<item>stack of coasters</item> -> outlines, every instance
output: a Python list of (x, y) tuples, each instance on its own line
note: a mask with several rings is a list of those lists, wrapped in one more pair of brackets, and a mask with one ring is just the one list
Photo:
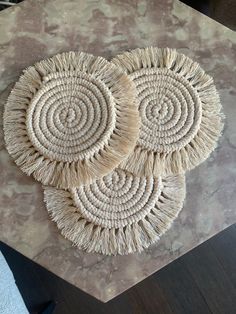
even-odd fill
[(22, 171), (44, 184), (45, 203), (51, 217), (56, 223), (62, 234), (80, 248), (89, 252), (96, 252), (107, 255), (126, 254), (142, 250), (158, 240), (163, 233), (168, 230), (182, 208), (185, 197), (185, 171), (192, 169), (206, 159), (215, 148), (223, 127), (220, 100), (211, 77), (205, 73), (197, 63), (173, 49), (162, 49), (150, 47), (131, 51), (117, 56), (110, 62), (102, 58), (79, 52), (63, 53), (37, 63), (25, 71), (13, 89), (5, 106), (4, 119), (5, 142), (8, 151)]

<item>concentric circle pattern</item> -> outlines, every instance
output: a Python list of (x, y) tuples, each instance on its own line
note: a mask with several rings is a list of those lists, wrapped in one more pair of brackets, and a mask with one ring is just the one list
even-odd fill
[(201, 106), (201, 102), (197, 93), (186, 79), (168, 69), (158, 69), (152, 68), (150, 69), (143, 69), (135, 72), (130, 75), (136, 86), (138, 96), (139, 110), (141, 118), (141, 129), (138, 144), (147, 149), (156, 152), (171, 152), (180, 149), (189, 143), (197, 133), (201, 122), (201, 117), (202, 111)]
[(75, 161), (90, 157), (107, 145), (110, 137), (114, 131), (116, 120), (115, 104), (111, 93), (104, 83), (85, 73), (77, 73), (71, 72), (54, 73), (44, 78), (41, 87), (33, 98), (27, 110), (27, 130), (31, 141), (39, 152), (45, 156), (60, 161)]
[(89, 185), (71, 189), (68, 191), (58, 189), (51, 187), (44, 187), (44, 198), (49, 213), (51, 217), (56, 223), (62, 234), (76, 245), (76, 246), (89, 252), (96, 252), (108, 255), (125, 254), (131, 253), (142, 250), (158, 240), (162, 234), (168, 230), (182, 208), (185, 196), (185, 179), (183, 175), (154, 178), (153, 176), (145, 177), (139, 177), (117, 167), (113, 172)]
[(138, 177), (119, 169), (117, 169), (102, 179), (88, 186), (84, 186), (77, 189), (72, 190), (73, 199), (76, 207), (79, 208), (81, 214), (84, 218), (93, 223), (102, 227), (109, 228), (117, 228), (124, 227), (133, 223), (137, 222), (142, 219), (151, 211), (158, 199), (162, 190), (162, 182), (160, 178), (159, 179), (151, 177)]
[(35, 179), (46, 185), (56, 186), (60, 188), (70, 188), (90, 183), (108, 174), (124, 160), (133, 149), (137, 140), (139, 129), (139, 116), (135, 96), (135, 86), (131, 79), (113, 64), (101, 57), (97, 57), (81, 52), (66, 52), (55, 56), (49, 59), (41, 61), (26, 69), (13, 89), (5, 106), (4, 117), (4, 133), (7, 149), (19, 167), (28, 175), (33, 175)]
[(217, 146), (217, 141), (221, 133), (223, 126), (220, 100), (212, 78), (201, 68), (199, 64), (174, 49), (150, 47), (129, 51), (115, 57), (112, 62), (126, 73), (131, 78), (135, 85), (141, 124), (139, 139), (133, 152), (119, 167), (140, 175), (166, 175), (179, 174), (192, 169), (204, 161)]

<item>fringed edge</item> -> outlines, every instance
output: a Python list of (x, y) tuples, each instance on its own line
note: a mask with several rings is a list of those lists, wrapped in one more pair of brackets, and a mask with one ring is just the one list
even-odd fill
[(98, 253), (106, 255), (125, 255), (130, 253), (139, 252), (148, 247), (159, 240), (160, 236), (164, 234), (169, 228), (182, 209), (185, 197), (185, 177), (181, 175), (177, 176), (170, 176), (163, 179), (163, 189), (157, 203), (153, 209), (141, 220), (121, 228), (105, 228), (94, 224), (83, 218), (78, 208), (74, 205), (71, 192), (50, 187), (44, 186), (44, 200), (50, 216), (57, 226), (63, 236), (72, 242), (75, 246), (88, 252)]
[(177, 53), (176, 49), (148, 47), (143, 49), (138, 49), (119, 55), (112, 60), (114, 64), (122, 69), (126, 74), (130, 74), (142, 68), (150, 68), (154, 67), (161, 68), (167, 68), (185, 77), (197, 91), (202, 104), (202, 118), (199, 130), (194, 138), (187, 145), (180, 149), (170, 153), (159, 153), (150, 151), (142, 147), (137, 145), (129, 157), (121, 163), (120, 167), (136, 174), (143, 175), (167, 175), (183, 173), (187, 170), (191, 170), (208, 158), (210, 154), (217, 146), (217, 141), (222, 134), (224, 124), (223, 122), (224, 118), (219, 95), (214, 85), (213, 78), (206, 74), (200, 65), (181, 53)]
[[(114, 169), (133, 149), (137, 140), (140, 120), (135, 99), (135, 87), (132, 81), (119, 69), (114, 65), (103, 58), (94, 56), (83, 52), (66, 52), (55, 56), (49, 59), (41, 61), (25, 70), (13, 89), (5, 106), (4, 117), (4, 132), (6, 147), (9, 153), (13, 158), (18, 166), (28, 175), (33, 175), (35, 179), (46, 185), (56, 186), (60, 188), (69, 188), (89, 183), (96, 179), (104, 176)], [(29, 140), (25, 123), (27, 111), (29, 105), (32, 98), (36, 94), (42, 83), (43, 78), (51, 73), (60, 71), (81, 71), (93, 75), (93, 77), (104, 82), (114, 97), (116, 104), (117, 119), (114, 132), (108, 141), (101, 150), (89, 159), (69, 162), (56, 161), (40, 154)]]

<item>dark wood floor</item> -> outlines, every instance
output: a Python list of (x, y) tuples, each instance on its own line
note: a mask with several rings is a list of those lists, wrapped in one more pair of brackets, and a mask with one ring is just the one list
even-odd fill
[(236, 29), (236, 1), (234, 0), (179, 0), (181, 1), (202, 13), (210, 17), (220, 23), (230, 28), (235, 31)]
[(31, 313), (39, 313), (48, 301), (53, 300), (57, 303), (53, 313), (58, 314), (98, 314), (102, 313), (123, 314), (157, 314), (161, 313), (166, 314), (206, 314), (210, 313), (219, 314), (236, 314), (236, 225), (234, 225), (224, 231), (211, 239), (135, 286), (116, 298), (105, 304), (90, 296), (44, 269), (21, 255), (4, 244), (0, 242), (0, 249), (7, 260), (14, 274), (18, 286), (27, 306)]

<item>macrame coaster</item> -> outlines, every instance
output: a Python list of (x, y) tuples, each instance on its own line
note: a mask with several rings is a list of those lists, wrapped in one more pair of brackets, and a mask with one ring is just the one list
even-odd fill
[(28, 175), (33, 175), (35, 179), (45, 184), (65, 188), (72, 187), (91, 182), (96, 178), (104, 176), (116, 167), (134, 147), (138, 135), (139, 119), (137, 107), (134, 103), (135, 99), (134, 84), (123, 71), (101, 57), (97, 57), (81, 52), (70, 52), (57, 55), (49, 59), (39, 62), (25, 70), (12, 91), (5, 106), (4, 121), (5, 140), (8, 151), (14, 159), (17, 165)]
[(62, 234), (77, 246), (89, 252), (96, 252), (108, 255), (125, 254), (131, 253), (142, 250), (158, 240), (161, 235), (168, 229), (182, 208), (185, 195), (185, 180), (183, 175), (175, 176), (169, 176), (165, 178), (143, 177), (136, 176), (124, 170), (116, 169), (102, 179), (98, 180), (90, 185), (72, 189), (69, 191), (62, 190), (51, 187), (44, 187), (44, 195), (47, 208), (52, 218), (56, 223)]
[(137, 49), (117, 56), (111, 61), (121, 68), (135, 82), (141, 120), (141, 129), (139, 139), (134, 151), (121, 167), (137, 174), (154, 175), (165, 175), (182, 173), (193, 168), (206, 159), (215, 148), (217, 140), (221, 133), (223, 127), (220, 100), (211, 77), (205, 73), (198, 63), (194, 62), (189, 58), (173, 49), (160, 49), (151, 47), (143, 49)]

